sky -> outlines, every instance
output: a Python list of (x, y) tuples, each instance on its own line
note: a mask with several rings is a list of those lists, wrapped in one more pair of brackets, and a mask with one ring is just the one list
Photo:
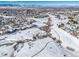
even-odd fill
[[(37, 5), (37, 6), (50, 6), (51, 7), (51, 6), (56, 6), (56, 7), (64, 6), (65, 8), (66, 6), (79, 6), (79, 1), (75, 1), (75, 0), (74, 1), (72, 0), (72, 1), (70, 1), (68, 0), (68, 1), (66, 0), (66, 1), (65, 0), (61, 0), (61, 1), (60, 0), (5, 0), (5, 2), (1, 2), (4, 1), (4, 0), (1, 1), (1, 0), (0, 0), (0, 6), (5, 5), (7, 6), (9, 4), (11, 5), (13, 4), (13, 5), (19, 5), (19, 6), (29, 6), (29, 5)], [(16, 2), (16, 1), (22, 1), (22, 2)], [(33, 1), (35, 1), (34, 3)], [(29, 1), (27, 2), (27, 1)], [(7, 1), (7, 2), (6, 1)], [(41, 1), (42, 1), (42, 2)], [(57, 1), (57, 2), (56, 2)]]
[(9, 4), (22, 5), (34, 5), (47, 6), (79, 6), (79, 1), (65, 1), (67, 2), (63, 1), (41, 1), (43, 2), (39, 1), (34, 1), (36, 2), (30, 1), (24, 1), (22, 0), (22, 2), (18, 2), (14, 1), (10, 2), (12, 1), (5, 2), (7, 1), (4, 2), (0, 1), (0, 5), (3, 4)]
[(79, 0), (0, 0), (1, 1), (79, 1)]

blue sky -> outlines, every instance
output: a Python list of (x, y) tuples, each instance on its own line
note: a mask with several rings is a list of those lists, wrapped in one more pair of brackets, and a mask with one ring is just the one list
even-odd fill
[[(2, 0), (3, 1), (79, 1), (79, 0)], [(0, 1), (1, 1), (1, 0), (0, 0)]]
[(16, 1), (18, 2), (14, 1), (9, 1), (11, 0), (7, 1), (8, 2), (4, 1), (6, 2), (0, 1), (0, 4), (11, 4), (24, 5), (34, 5), (47, 6), (68, 6), (66, 5), (71, 6), (79, 6), (79, 1), (38, 1), (32, 2), (34, 1), (30, 1), (24, 2), (26, 1), (21, 0), (21, 2)]

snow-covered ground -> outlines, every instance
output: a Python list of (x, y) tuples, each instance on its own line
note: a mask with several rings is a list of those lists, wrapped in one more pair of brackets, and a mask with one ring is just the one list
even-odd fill
[[(72, 57), (70, 56), (74, 57), (79, 56), (79, 39), (78, 39), (74, 36), (58, 27), (58, 24), (62, 23), (66, 24), (67, 23), (69, 19), (67, 17), (63, 15), (61, 15), (62, 18), (60, 19), (55, 16), (55, 15), (48, 14), (51, 20), (51, 26), (47, 27), (51, 30), (50, 31), (49, 33), (41, 29), (40, 28), (44, 26), (48, 26), (46, 23), (48, 22), (48, 18), (32, 18), (37, 22), (32, 23), (32, 25), (36, 25), (38, 27), (33, 27), (28, 29), (16, 31), (15, 33), (9, 34), (0, 35), (0, 56), (3, 57)], [(65, 18), (67, 19), (64, 19)], [(49, 35), (50, 34), (52, 35)]]

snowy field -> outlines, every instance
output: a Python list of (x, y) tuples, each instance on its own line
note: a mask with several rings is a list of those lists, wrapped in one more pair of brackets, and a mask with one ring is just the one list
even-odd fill
[[(33, 17), (32, 16), (30, 17), (26, 17), (26, 14), (23, 14), (27, 12), (25, 11), (19, 10), (19, 13), (14, 10), (13, 13), (15, 14), (10, 14), (8, 10), (8, 12), (4, 12), (3, 15), (0, 11), (0, 57), (79, 57), (79, 40), (78, 36), (79, 36), (77, 32), (79, 32), (78, 30), (79, 26), (78, 19), (79, 16), (78, 15), (76, 16), (72, 16), (75, 18), (70, 17), (67, 13), (71, 13), (68, 11), (64, 11), (66, 12), (63, 12), (67, 14), (60, 14), (60, 12), (55, 14), (53, 12), (51, 13), (52, 12), (47, 12), (47, 11), (43, 13), (39, 14), (36, 18), (35, 13)], [(73, 14), (77, 12), (79, 12), (79, 11), (73, 11)], [(37, 11), (32, 11), (35, 12)], [(27, 16), (29, 16), (28, 14)], [(77, 30), (76, 28), (77, 26)], [(20, 12), (21, 11), (23, 12)]]

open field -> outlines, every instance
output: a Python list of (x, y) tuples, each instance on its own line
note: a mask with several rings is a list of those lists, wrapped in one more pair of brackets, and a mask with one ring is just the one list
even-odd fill
[(79, 57), (79, 9), (77, 8), (60, 8), (62, 9), (58, 8), (25, 8), (9, 7), (0, 7), (0, 57)]

